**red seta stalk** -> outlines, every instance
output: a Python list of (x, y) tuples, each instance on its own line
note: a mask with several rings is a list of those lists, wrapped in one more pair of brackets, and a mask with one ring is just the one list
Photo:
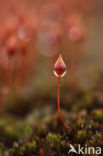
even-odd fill
[(58, 110), (59, 116), (65, 130), (67, 131), (67, 127), (66, 126), (63, 118), (61, 113), (60, 106), (60, 89), (61, 77), (58, 77), (58, 89), (57, 98)]
[(8, 63), (7, 76), (6, 82), (6, 86), (2, 88), (2, 93), (1, 102), (0, 115), (3, 113), (6, 107), (7, 98), (9, 94), (11, 85), (12, 83), (12, 77), (11, 64), (11, 60), (9, 59)]
[(60, 106), (60, 89), (61, 77), (63, 77), (65, 75), (66, 71), (66, 66), (62, 58), (62, 57), (61, 53), (56, 63), (55, 64), (54, 69), (54, 73), (58, 78), (58, 86), (57, 99), (58, 111), (61, 122), (63, 125), (63, 126), (66, 131), (67, 133), (68, 131), (67, 126), (66, 126), (63, 118), (61, 113)]

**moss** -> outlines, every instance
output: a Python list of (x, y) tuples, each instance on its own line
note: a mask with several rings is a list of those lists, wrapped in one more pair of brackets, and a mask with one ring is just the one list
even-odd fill
[(46, 125), (42, 125), (40, 126), (39, 127), (38, 132), (37, 132), (39, 136), (42, 136), (43, 137), (47, 135), (48, 133), (48, 129)]
[(8, 155), (11, 156), (20, 156), (19, 151), (18, 149), (13, 148), (9, 150)]
[(26, 138), (32, 137), (34, 132), (32, 127), (28, 125), (26, 125), (23, 123), (18, 123), (20, 124), (16, 125), (16, 129), (18, 133), (18, 138), (24, 140)]
[[(94, 95), (95, 94), (90, 91), (90, 97), (88, 92), (83, 92), (80, 96), (79, 93), (75, 97), (75, 95), (70, 96), (70, 102), (69, 99), (65, 100), (65, 98), (68, 98), (68, 93), (65, 94), (64, 97), (62, 113), (63, 117), (63, 118), (67, 120), (65, 121), (68, 126), (69, 133), (68, 134), (64, 132), (64, 129), (59, 118), (58, 112), (56, 111), (55, 107), (56, 103), (55, 98), (51, 106), (48, 102), (47, 102), (49, 106), (46, 105), (41, 108), (35, 108), (35, 110), (28, 114), (26, 118), (23, 117), (19, 118), (16, 116), (10, 114), (5, 115), (5, 117), (0, 119), (0, 142), (5, 143), (0, 145), (0, 149), (1, 155), (7, 151), (9, 152), (8, 156), (34, 156), (38, 155), (43, 156), (47, 154), (48, 155), (59, 155), (57, 156), (66, 155), (68, 152), (70, 143), (73, 144), (76, 149), (79, 142), (81, 144), (95, 147), (96, 146), (103, 146), (103, 123), (102, 125), (103, 117), (103, 112), (102, 105), (101, 103), (97, 103), (94, 101), (95, 97)], [(41, 100), (43, 105), (44, 104), (45, 100), (40, 99), (40, 102)], [(18, 146), (14, 146), (15, 142), (19, 145)], [(35, 102), (37, 106), (38, 104), (39, 100)], [(50, 100), (49, 97), (48, 100)], [(95, 106), (95, 111), (94, 109)], [(49, 134), (47, 133), (50, 132)]]
[(101, 139), (102, 135), (100, 133), (96, 132), (95, 137), (94, 137), (96, 140)]
[(35, 141), (31, 142), (29, 142), (20, 147), (16, 148), (13, 148), (9, 150), (9, 156), (26, 156), (31, 155), (36, 153), (37, 149), (37, 145)]
[(16, 127), (8, 126), (5, 128), (5, 134), (8, 139), (17, 139), (18, 137), (18, 133), (16, 129), (14, 128)]
[(0, 146), (0, 151), (4, 151), (5, 149), (5, 147), (3, 143), (1, 143)]
[(25, 144), (21, 149), (21, 151), (24, 155), (28, 155), (29, 154), (30, 155), (31, 153), (31, 155), (36, 153), (37, 147), (37, 145), (35, 141), (31, 142), (30, 144), (30, 142)]
[(103, 134), (102, 134), (98, 132), (96, 132), (96, 133), (92, 138), (94, 141), (96, 146), (97, 144), (97, 146), (100, 145), (98, 146), (103, 146)]
[(77, 137), (76, 135), (77, 141), (84, 141), (84, 139), (86, 139), (87, 134), (85, 130), (81, 130), (77, 132)]
[(0, 123), (0, 129), (2, 129), (6, 127), (7, 125), (7, 121), (6, 120), (2, 120), (1, 118)]
[(38, 146), (40, 144), (41, 140), (39, 136), (35, 135), (34, 138), (34, 139)]
[(33, 132), (34, 133), (32, 128), (29, 126), (25, 126), (23, 133), (25, 137), (28, 137), (33, 136)]
[(31, 142), (33, 143), (29, 143), (25, 144), (26, 149), (28, 149), (30, 151), (36, 152), (37, 145), (35, 141)]
[(46, 141), (47, 147), (51, 148), (50, 149), (55, 151), (56, 149), (58, 152), (59, 148), (58, 150), (59, 146), (60, 142), (61, 142), (62, 138), (60, 134), (50, 134), (52, 133), (48, 134), (47, 138), (46, 136)]
[(99, 127), (99, 123), (95, 121), (96, 122), (92, 121), (88, 124), (87, 130), (92, 130), (90, 131), (95, 132), (96, 129), (97, 131)]
[(100, 110), (96, 110), (91, 114), (93, 114), (93, 118), (98, 121), (103, 121), (103, 110), (102, 109)]
[(69, 145), (69, 143), (64, 140), (60, 142), (60, 149), (61, 153), (68, 153)]
[(79, 129), (84, 128), (85, 125), (85, 123), (86, 125), (85, 120), (81, 120), (79, 119), (76, 123), (76, 127)]
[(7, 154), (7, 152), (4, 144), (2, 142), (0, 145), (0, 156), (6, 156)]
[(23, 155), (25, 155), (23, 154), (27, 151), (26, 150), (25, 146), (21, 146), (23, 147), (20, 147), (20, 154)]

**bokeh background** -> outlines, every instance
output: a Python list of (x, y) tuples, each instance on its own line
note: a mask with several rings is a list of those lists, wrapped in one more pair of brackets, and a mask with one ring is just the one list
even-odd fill
[[(0, 139), (1, 152), (7, 152), (7, 154), (15, 155), (15, 150), (18, 156), (19, 156), (20, 152), (25, 155), (31, 152), (31, 155), (45, 155), (50, 155), (61, 153), (66, 155), (69, 147), (69, 143), (71, 142), (75, 144), (82, 141), (83, 142), (90, 145), (102, 145), (102, 141), (96, 144), (97, 139), (98, 137), (102, 138), (103, 133), (102, 129), (103, 129), (102, 123), (103, 119), (103, 82), (103, 67), (102, 63), (103, 57), (103, 48), (102, 44), (103, 38), (103, 23), (102, 19), (103, 15), (103, 4), (102, 0), (57, 0), (42, 0), (44, 1), (36, 0), (9, 0), (1, 0), (0, 3), (0, 117), (0, 129), (2, 136)], [(57, 110), (57, 85), (58, 81), (54, 74), (54, 65), (60, 53), (62, 55), (68, 71), (61, 81), (61, 108), (66, 124), (69, 125), (70, 133), (67, 137), (60, 122)], [(46, 139), (47, 152), (45, 149), (43, 143), (38, 145), (36, 137), (32, 142), (31, 138), (35, 136)], [(93, 125), (93, 135), (91, 129), (88, 133), (87, 131), (89, 125)], [(29, 145), (34, 146), (35, 143), (35, 148), (30, 150)], [(61, 145), (61, 141), (65, 141), (65, 145)], [(27, 149), (22, 150), (23, 147), (28, 147)], [(74, 138), (70, 138), (73, 134)], [(50, 144), (48, 146), (48, 139)], [(55, 146), (55, 139), (57, 143)]]

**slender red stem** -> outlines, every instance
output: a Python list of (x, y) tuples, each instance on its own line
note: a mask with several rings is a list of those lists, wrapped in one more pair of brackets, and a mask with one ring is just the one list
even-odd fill
[(67, 128), (64, 122), (64, 120), (61, 113), (60, 106), (60, 87), (61, 77), (58, 77), (58, 94), (57, 99), (58, 107), (58, 111), (61, 122), (62, 123), (64, 128), (66, 131), (67, 132), (68, 132)]
[(12, 77), (11, 64), (11, 59), (9, 58), (8, 66), (8, 70), (7, 73), (8, 71), (7, 76), (7, 87), (10, 89), (12, 82)]
[(11, 85), (12, 85), (12, 78), (11, 65), (11, 61), (9, 58), (8, 67), (7, 73), (7, 77), (6, 81), (7, 79), (6, 84), (7, 89), (6, 93), (5, 90), (2, 94), (1, 101), (0, 111), (0, 115), (3, 113), (6, 107), (7, 98), (9, 94)]

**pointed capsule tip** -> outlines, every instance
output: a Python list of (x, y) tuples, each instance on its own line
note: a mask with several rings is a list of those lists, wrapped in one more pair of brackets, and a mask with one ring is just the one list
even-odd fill
[(60, 54), (54, 66), (54, 72), (57, 77), (61, 77), (65, 75), (66, 71), (66, 66), (64, 62), (61, 54)]
[(63, 60), (62, 55), (63, 54), (59, 54), (58, 60)]
[(60, 52), (59, 57), (62, 57), (62, 54)]

